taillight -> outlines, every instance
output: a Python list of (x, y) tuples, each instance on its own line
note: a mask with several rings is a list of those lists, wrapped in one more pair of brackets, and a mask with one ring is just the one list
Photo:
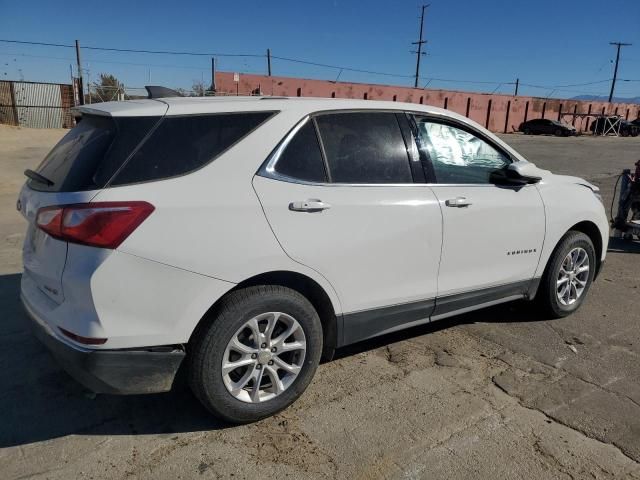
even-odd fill
[(103, 248), (115, 249), (153, 212), (154, 208), (150, 203), (139, 201), (129, 202), (101, 202), (45, 207), (38, 210), (36, 218), (36, 225), (51, 236), (65, 241)]

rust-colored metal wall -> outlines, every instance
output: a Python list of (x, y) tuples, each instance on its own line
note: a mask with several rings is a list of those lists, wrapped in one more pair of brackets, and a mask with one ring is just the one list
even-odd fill
[[(559, 119), (561, 113), (592, 113), (619, 114), (630, 120), (640, 118), (640, 104), (630, 104), (584, 101), (561, 99), (546, 99), (535, 97), (489, 94), (445, 90), (419, 89), (406, 87), (342, 82), (248, 74), (239, 74), (239, 83), (233, 82), (234, 74), (230, 72), (216, 72), (216, 84), (219, 92), (231, 94), (249, 95), (258, 91), (265, 95), (368, 99), (373, 100), (383, 100), (426, 104), (447, 109), (468, 117), (495, 132), (510, 132), (525, 120), (539, 118)], [(588, 119), (576, 118), (574, 123), (572, 117), (566, 116), (562, 120), (573, 124), (580, 131), (587, 131), (589, 123)]]

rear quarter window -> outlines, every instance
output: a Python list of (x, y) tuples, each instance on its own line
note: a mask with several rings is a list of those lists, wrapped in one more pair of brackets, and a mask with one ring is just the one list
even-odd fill
[(280, 174), (291, 178), (311, 182), (316, 182), (323, 183), (327, 181), (323, 158), (320, 147), (312, 121), (306, 121), (290, 141), (278, 159), (275, 167), (275, 171)]
[(234, 113), (209, 115), (169, 116), (164, 118), (150, 136), (126, 163), (109, 184), (115, 186), (164, 179), (185, 174), (201, 168), (251, 132), (276, 112), (264, 112)]

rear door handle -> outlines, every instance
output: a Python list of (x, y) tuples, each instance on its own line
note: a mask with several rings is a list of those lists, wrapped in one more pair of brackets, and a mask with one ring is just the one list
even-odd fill
[(457, 198), (445, 200), (445, 204), (446, 206), (451, 207), (461, 208), (470, 206), (472, 203), (465, 197), (455, 197)]
[(322, 201), (318, 199), (310, 199), (303, 201), (291, 202), (289, 205), (289, 210), (299, 212), (317, 212), (331, 208), (331, 205)]

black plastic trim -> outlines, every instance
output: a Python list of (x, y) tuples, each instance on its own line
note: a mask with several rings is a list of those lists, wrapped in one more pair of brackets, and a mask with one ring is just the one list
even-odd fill
[(434, 309), (435, 303), (435, 299), (430, 299), (421, 301), (385, 307), (351, 313), (343, 315), (342, 338), (341, 346), (347, 345), (379, 335), (403, 328), (405, 324), (412, 323), (423, 320), (427, 323)]
[(50, 334), (30, 315), (32, 319), (34, 335), (44, 344), (59, 364), (75, 379), (89, 389), (97, 393), (125, 395), (164, 392), (171, 390), (175, 376), (185, 356), (185, 351), (178, 347), (169, 346), (164, 351), (159, 347), (151, 347), (147, 349), (105, 350), (80, 350), (67, 345)]
[(418, 183), (421, 184), (426, 183), (426, 179), (424, 169), (421, 163), (420, 155), (418, 150), (408, 117), (402, 112), (396, 114), (396, 118), (400, 127), (408, 157), (414, 183)]
[(524, 296), (528, 295), (531, 280), (527, 280), (519, 282), (486, 288), (463, 293), (445, 296), (437, 298), (435, 308), (432, 316), (437, 316), (480, 305), (502, 299), (508, 297), (520, 295)]
[(532, 299), (540, 279), (531, 279), (467, 292), (414, 302), (350, 313), (342, 315), (342, 322), (338, 322), (338, 347), (349, 345), (370, 338), (436, 320), (440, 316), (450, 316), (487, 305), (518, 297)]

